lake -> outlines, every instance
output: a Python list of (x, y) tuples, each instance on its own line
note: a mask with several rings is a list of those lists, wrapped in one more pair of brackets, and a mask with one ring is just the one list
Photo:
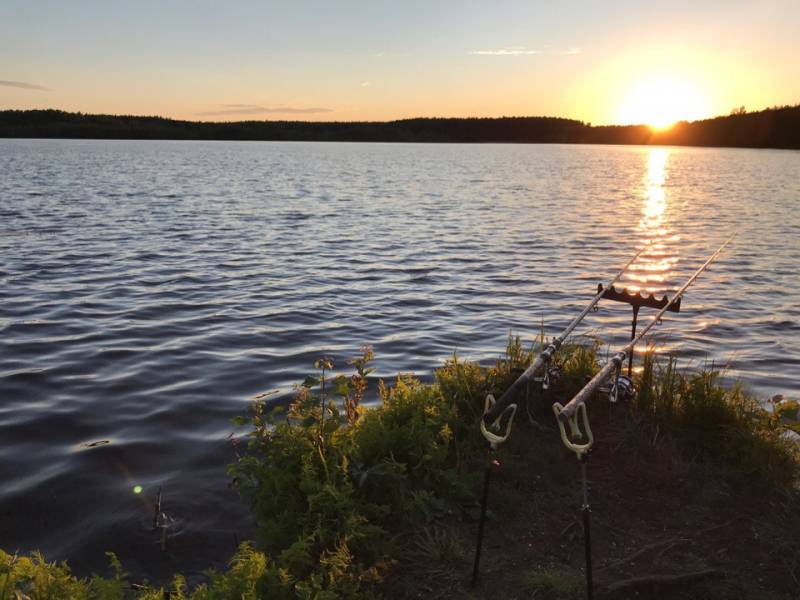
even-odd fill
[[(500, 355), (510, 330), (531, 343), (541, 331), (554, 336), (644, 243), (652, 243), (623, 280), (626, 286), (662, 294), (676, 289), (731, 233), (738, 232), (732, 245), (686, 294), (679, 314), (669, 313), (650, 339), (659, 352), (676, 354), (682, 367), (720, 366), (728, 381), (742, 380), (759, 398), (800, 395), (800, 152), (763, 150), (595, 146), (0, 140), (0, 549), (42, 549), (50, 560), (67, 558), (80, 574), (105, 568), (107, 550), (116, 551), (129, 571), (158, 579), (178, 569), (191, 574), (228, 559), (238, 541), (250, 535), (248, 512), (228, 486), (224, 466), (234, 459), (231, 418), (246, 411), (252, 396), (275, 389), (274, 401), (285, 401), (322, 355), (332, 356), (339, 371), (364, 343), (375, 347), (376, 378), (412, 371), (426, 378), (451, 353), (486, 362)], [(629, 337), (630, 307), (606, 301), (578, 330), (615, 349)], [(152, 503), (160, 487), (170, 522), (170, 552), (163, 554), (152, 528)]]

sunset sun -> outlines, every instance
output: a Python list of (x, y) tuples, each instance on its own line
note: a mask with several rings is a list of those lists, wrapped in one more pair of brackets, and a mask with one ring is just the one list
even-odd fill
[(655, 129), (662, 129), (670, 126), (678, 121), (700, 119), (707, 116), (707, 102), (700, 89), (689, 81), (670, 76), (653, 76), (636, 81), (624, 92), (618, 115), (618, 122), (628, 124), (645, 124)]

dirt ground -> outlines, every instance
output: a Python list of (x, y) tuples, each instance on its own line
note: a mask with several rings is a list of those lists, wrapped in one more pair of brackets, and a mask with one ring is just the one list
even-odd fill
[[(596, 440), (587, 462), (595, 598), (732, 599), (800, 599), (800, 505), (795, 494), (778, 493), (762, 486), (756, 479), (738, 478), (721, 468), (685, 460), (673, 439), (656, 433), (644, 435), (623, 412), (601, 414), (592, 424)], [(390, 598), (553, 599), (585, 598), (584, 544), (580, 463), (561, 443), (553, 417), (542, 414), (535, 425), (520, 417), (509, 440), (494, 456), (499, 465), (493, 465), (487, 522), (478, 585), (470, 587), (478, 520), (453, 515), (418, 532), (388, 585)]]

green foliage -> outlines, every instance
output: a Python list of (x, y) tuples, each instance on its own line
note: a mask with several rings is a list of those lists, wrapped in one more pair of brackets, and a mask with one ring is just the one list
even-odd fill
[(359, 408), (367, 388), (367, 377), (374, 370), (366, 365), (375, 357), (371, 346), (361, 346), (362, 355), (348, 362), (357, 372), (348, 378), (342, 375), (335, 378), (336, 394), (342, 399), (347, 421), (351, 426), (359, 418)]
[[(350, 362), (356, 374), (334, 378), (333, 390), (339, 402), (327, 402), (322, 386), (324, 378), (308, 378), (297, 390), (284, 421), (260, 403), (254, 406), (247, 454), (229, 468), (234, 485), (251, 506), (257, 526), (259, 547), (275, 559), (270, 592), (277, 597), (286, 594), (312, 598), (328, 597), (362, 597), (370, 592), (392, 561), (392, 534), (475, 503), (471, 478), (458, 474), (455, 448), (456, 432), (467, 432), (462, 424), (462, 411), (470, 412), (477, 398), (460, 387), (451, 389), (461, 400), (445, 396), (438, 385), (426, 385), (410, 376), (399, 376), (392, 386), (379, 383), (382, 406), (365, 412), (358, 410), (365, 393), (372, 351), (365, 346), (360, 357)], [(456, 362), (452, 368), (470, 373), (471, 381), (477, 384), (477, 372)], [(447, 375), (438, 379), (452, 383)], [(330, 363), (318, 367), (332, 368)]]
[(254, 404), (248, 453), (229, 469), (235, 487), (250, 504), (257, 526), (259, 547), (273, 558), (278, 577), (273, 577), (273, 594), (291, 593), (313, 597), (329, 593), (352, 598), (370, 592), (394, 559), (393, 536), (453, 512), (475, 509), (474, 478), (460, 471), (460, 460), (481, 447), (474, 425), (482, 411), (486, 394), (502, 392), (532, 361), (534, 350), (526, 351), (518, 338), (509, 337), (508, 352), (490, 369), (459, 360), (455, 355), (436, 374), (432, 386), (401, 374), (391, 386), (379, 382), (380, 407), (365, 411), (359, 410), (366, 391), (372, 348), (364, 347), (360, 356), (349, 363), (356, 372), (350, 376), (339, 375), (332, 379), (335, 402), (328, 401), (325, 389), (325, 371), (334, 368), (330, 359), (316, 363), (323, 375), (309, 378), (296, 389), (295, 398), (284, 419), (261, 403)]
[[(35, 552), (28, 556), (10, 555), (0, 550), (0, 600), (8, 600), (28, 597), (32, 600), (59, 599), (76, 599), (88, 598), (91, 590), (90, 583), (73, 577), (67, 564), (47, 563), (39, 552)], [(102, 587), (106, 595), (96, 597), (110, 600), (121, 597), (116, 592), (112, 583)]]
[(563, 372), (563, 379), (557, 393), (567, 400), (580, 390), (590, 378), (594, 375), (598, 368), (597, 352), (599, 347), (597, 343), (590, 345), (567, 345), (562, 347), (555, 359), (557, 363), (561, 365)]
[(293, 598), (297, 596), (274, 594), (271, 583), (281, 575), (269, 562), (266, 555), (256, 550), (248, 543), (241, 545), (225, 573), (209, 572), (210, 582), (199, 586), (191, 592), (187, 590), (185, 579), (179, 575), (175, 576), (170, 589), (138, 586), (134, 589), (127, 581), (127, 576), (116, 557), (109, 553), (114, 576), (106, 579), (96, 576), (89, 579), (83, 579), (73, 576), (66, 564), (47, 563), (37, 551), (28, 556), (9, 555), (0, 550), (0, 600), (168, 600), (259, 600), (263, 598)]
[(527, 591), (531, 594), (531, 598), (538, 600), (574, 600), (580, 597), (581, 586), (578, 580), (573, 576), (565, 575), (546, 570), (536, 570), (527, 575), (526, 586)]
[(783, 425), (797, 433), (800, 434), (800, 402), (793, 400), (780, 400), (776, 402), (773, 398), (774, 413), (777, 420)]
[(719, 385), (719, 371), (704, 370), (687, 374), (677, 371), (675, 358), (669, 358), (664, 365), (657, 362), (653, 352), (644, 355), (643, 370), (637, 382), (639, 392), (634, 406), (646, 427), (670, 434), (677, 442), (682, 452), (690, 459), (704, 461), (727, 467), (733, 476), (751, 482), (754, 478), (774, 483), (781, 487), (790, 487), (799, 475), (796, 444), (786, 440), (785, 433), (791, 427), (782, 421), (780, 411), (772, 413), (764, 409), (754, 397), (746, 393), (740, 383), (728, 388)]

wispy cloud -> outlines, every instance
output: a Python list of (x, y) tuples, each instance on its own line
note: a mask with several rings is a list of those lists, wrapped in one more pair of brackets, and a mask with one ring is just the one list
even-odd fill
[(525, 46), (509, 46), (500, 49), (480, 50), (471, 51), (470, 54), (474, 55), (489, 56), (510, 56), (533, 55), (542, 54), (543, 52), (539, 50), (530, 49)]
[(22, 89), (44, 91), (49, 91), (49, 89), (45, 87), (40, 85), (17, 81), (0, 80), (0, 86), (5, 87), (10, 87)]
[(219, 109), (199, 113), (197, 114), (212, 116), (237, 115), (276, 114), (313, 114), (333, 112), (333, 109), (321, 107), (293, 107), (289, 106), (267, 107), (259, 105), (247, 104), (222, 104)]
[(370, 54), (369, 57), (373, 59), (396, 58), (406, 58), (411, 56), (411, 52), (396, 52), (378, 51)]
[(578, 47), (572, 47), (565, 50), (556, 50), (552, 49), (548, 46), (541, 50), (537, 49), (532, 49), (525, 46), (509, 46), (497, 49), (475, 50), (468, 53), (472, 55), (487, 56), (513, 56), (536, 55), (576, 55), (581, 53), (582, 49)]
[(369, 87), (372, 85), (370, 81), (364, 81), (360, 83), (360, 87), (365, 88), (365, 87)]

